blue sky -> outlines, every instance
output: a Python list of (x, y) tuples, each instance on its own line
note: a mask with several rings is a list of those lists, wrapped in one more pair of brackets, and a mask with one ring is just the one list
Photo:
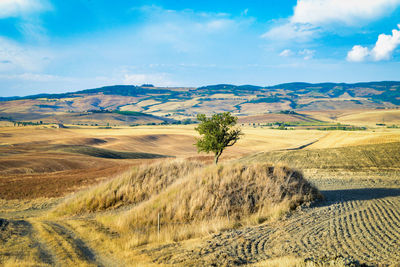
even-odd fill
[(82, 0), (0, 0), (0, 96), (26, 95), (47, 92), (65, 92), (116, 84), (135, 84), (152, 83), (159, 86), (197, 86), (221, 83), (267, 85), (296, 81), (315, 82), (347, 82), (389, 80), (399, 80), (400, 62), (400, 0), (278, 0), (228, 1), (138, 0), (134, 1)]

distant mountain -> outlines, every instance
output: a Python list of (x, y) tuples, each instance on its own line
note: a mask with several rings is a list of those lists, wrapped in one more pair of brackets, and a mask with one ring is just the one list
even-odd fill
[[(39, 119), (62, 117), (72, 122), (83, 122), (79, 118), (88, 118), (88, 114), (95, 111), (108, 111), (96, 114), (96, 120), (101, 121), (102, 116), (106, 117), (114, 123), (129, 124), (135, 121), (134, 117), (149, 122), (158, 122), (172, 119), (193, 118), (199, 113), (209, 113), (229, 111), (239, 115), (252, 115), (289, 110), (321, 110), (395, 108), (400, 104), (400, 82), (394, 81), (383, 81), (381, 82), (367, 82), (350, 84), (344, 83), (319, 83), (315, 84), (298, 82), (267, 86), (221, 84), (211, 85), (195, 88), (177, 88), (124, 85), (116, 85), (59, 94), (43, 94), (21, 97), (0, 98), (0, 117), (33, 121)], [(126, 111), (135, 112), (141, 112), (141, 116), (136, 113), (117, 113)], [(145, 115), (156, 116), (151, 118)], [(112, 115), (106, 113), (112, 112)]]

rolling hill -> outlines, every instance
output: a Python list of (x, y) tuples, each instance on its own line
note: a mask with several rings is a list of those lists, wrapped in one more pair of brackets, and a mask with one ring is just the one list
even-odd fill
[[(0, 97), (0, 116), (2, 120), (52, 123), (59, 122), (70, 124), (126, 125), (171, 122), (175, 119), (195, 118), (196, 114), (201, 113), (211, 114), (215, 112), (231, 111), (239, 116), (246, 116), (278, 113), (282, 111), (291, 110), (306, 113), (310, 111), (333, 110), (356, 110), (397, 108), (400, 103), (400, 82), (390, 81), (351, 84), (341, 83), (321, 83), (317, 84), (303, 83), (290, 83), (264, 87), (251, 85), (243, 85), (239, 86), (227, 84), (212, 85), (195, 88), (182, 87), (178, 88), (123, 85), (117, 85), (60, 94), (43, 94), (21, 97)], [(285, 118), (286, 121), (304, 121), (304, 119), (289, 114), (289, 118)]]

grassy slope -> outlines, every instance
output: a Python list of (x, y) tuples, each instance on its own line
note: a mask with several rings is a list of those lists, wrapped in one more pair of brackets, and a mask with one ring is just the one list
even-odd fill
[[(68, 216), (106, 210), (116, 211), (97, 215), (98, 220), (107, 226), (129, 237), (129, 244), (134, 246), (153, 241), (160, 241), (156, 229), (158, 213), (161, 217), (163, 230), (162, 235), (163, 241), (181, 240), (204, 234), (224, 228), (250, 223), (259, 223), (272, 218), (277, 218), (288, 211), (305, 202), (309, 202), (320, 197), (319, 191), (303, 178), (302, 174), (298, 172), (283, 166), (274, 167), (268, 164), (233, 164), (205, 167), (198, 163), (183, 161), (169, 161), (141, 167), (112, 180), (78, 193), (57, 207), (53, 212), (54, 216)], [(129, 209), (115, 210), (123, 206)]]
[(153, 194), (157, 194), (181, 177), (186, 175), (201, 165), (191, 162), (167, 161), (148, 166), (147, 165), (136, 167), (129, 172), (123, 174), (117, 178), (93, 187), (87, 190), (79, 192), (60, 206), (55, 213), (60, 215), (69, 214), (75, 214), (105, 210), (117, 208), (124, 205), (135, 204), (139, 203), (150, 198)]
[(255, 154), (241, 159), (246, 162), (250, 162), (254, 161), (259, 162), (270, 162), (274, 163), (281, 162), (300, 169), (310, 169), (333, 170), (337, 169), (356, 170), (364, 170), (373, 169), (378, 170), (389, 169), (400, 170), (400, 141), (391, 143), (367, 145), (333, 148), (308, 150), (288, 151), (279, 151)]

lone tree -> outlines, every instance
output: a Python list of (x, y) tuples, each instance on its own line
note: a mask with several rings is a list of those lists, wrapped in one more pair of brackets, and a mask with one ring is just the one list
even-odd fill
[(214, 152), (215, 156), (214, 161), (216, 165), (223, 151), (226, 147), (233, 146), (239, 139), (243, 134), (240, 128), (233, 128), (236, 124), (238, 117), (232, 116), (230, 112), (226, 112), (224, 113), (214, 114), (211, 118), (207, 118), (205, 114), (197, 114), (197, 120), (201, 123), (195, 129), (202, 136), (197, 141), (196, 145), (199, 152)]

